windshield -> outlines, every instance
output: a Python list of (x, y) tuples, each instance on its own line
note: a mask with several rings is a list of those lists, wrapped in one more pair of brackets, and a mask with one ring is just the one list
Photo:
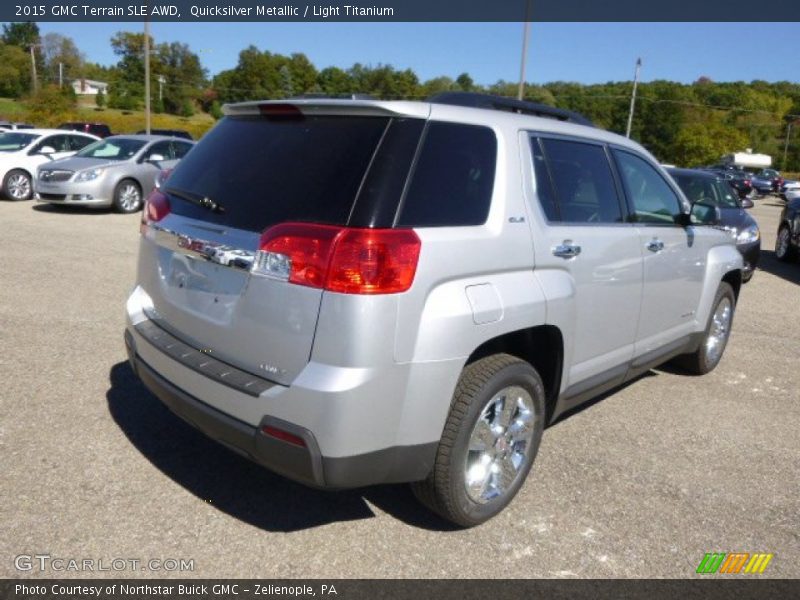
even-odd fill
[(0, 151), (5, 152), (13, 152), (23, 149), (40, 136), (35, 134), (12, 132), (4, 132), (0, 134)]
[(674, 177), (680, 187), (691, 203), (701, 203), (719, 207), (720, 208), (739, 208), (739, 203), (735, 191), (730, 184), (723, 180), (702, 176), (679, 175)]
[(76, 156), (88, 158), (93, 158), (120, 161), (132, 158), (147, 142), (142, 140), (126, 138), (100, 140), (79, 151)]

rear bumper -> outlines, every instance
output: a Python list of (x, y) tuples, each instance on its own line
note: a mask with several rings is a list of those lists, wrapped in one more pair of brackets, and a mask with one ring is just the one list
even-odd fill
[[(148, 343), (141, 336), (135, 337), (129, 328), (124, 334), (130, 364), (145, 386), (175, 414), (214, 440), (261, 465), (288, 478), (313, 487), (335, 489), (353, 488), (382, 483), (397, 483), (415, 481), (425, 478), (433, 466), (437, 443), (387, 447), (376, 451), (344, 457), (323, 456), (313, 431), (272, 415), (264, 415), (257, 427), (239, 420), (211, 406), (169, 381), (143, 360), (137, 351), (137, 343)], [(267, 435), (264, 431), (264, 427), (274, 427), (303, 439), (304, 447)]]

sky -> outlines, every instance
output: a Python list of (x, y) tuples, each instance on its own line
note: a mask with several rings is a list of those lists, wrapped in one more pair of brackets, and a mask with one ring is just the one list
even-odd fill
[[(642, 57), (642, 81), (661, 79), (690, 83), (705, 75), (715, 81), (800, 81), (800, 54), (797, 50), (800, 23), (532, 23), (526, 80), (535, 83), (570, 81), (589, 84), (632, 79), (636, 58)], [(347, 69), (357, 62), (370, 65), (387, 64), (399, 69), (412, 68), (423, 81), (443, 74), (454, 78), (466, 71), (476, 83), (491, 84), (500, 79), (518, 82), (523, 32), (522, 23), (153, 23), (151, 32), (157, 43), (177, 41), (187, 43), (212, 75), (236, 65), (239, 51), (251, 44), (274, 53), (304, 52), (319, 70), (332, 65)], [(72, 37), (90, 61), (108, 65), (116, 63), (108, 41), (117, 30), (142, 31), (142, 23), (123, 23), (39, 23), (41, 33), (56, 32)]]

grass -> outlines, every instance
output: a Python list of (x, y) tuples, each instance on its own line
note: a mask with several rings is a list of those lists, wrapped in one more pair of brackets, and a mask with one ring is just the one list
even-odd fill
[[(132, 133), (145, 129), (145, 115), (143, 111), (125, 111), (116, 109), (102, 108), (87, 104), (82, 99), (77, 108), (69, 113), (56, 115), (44, 122), (33, 122), (38, 126), (55, 126), (64, 121), (76, 121), (99, 122), (108, 124), (114, 133)], [(191, 117), (182, 117), (174, 115), (158, 114), (151, 114), (151, 124), (152, 128), (179, 129), (189, 131), (196, 140), (214, 125), (215, 121), (211, 116), (205, 113), (199, 113)], [(12, 99), (0, 98), (0, 120), (25, 120), (25, 109), (21, 102)]]

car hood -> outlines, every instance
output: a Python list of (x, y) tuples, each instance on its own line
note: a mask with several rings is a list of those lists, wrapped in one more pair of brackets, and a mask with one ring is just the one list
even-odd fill
[(735, 228), (738, 232), (756, 223), (755, 219), (743, 208), (721, 208), (720, 211), (721, 218), (720, 225), (727, 228)]
[(71, 157), (46, 163), (39, 168), (57, 169), (61, 170), (78, 171), (88, 169), (123, 165), (129, 161), (113, 161), (95, 158), (75, 157)]

